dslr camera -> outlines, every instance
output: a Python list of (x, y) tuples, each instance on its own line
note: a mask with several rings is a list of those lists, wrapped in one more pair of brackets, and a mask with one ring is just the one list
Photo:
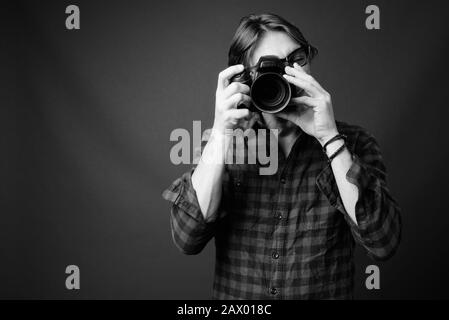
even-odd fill
[(295, 62), (302, 66), (308, 63), (308, 53), (310, 46), (305, 49), (302, 47), (294, 51), (285, 58), (281, 59), (274, 55), (262, 56), (254, 67), (248, 67), (242, 72), (231, 78), (230, 82), (240, 82), (250, 86), (250, 95), (252, 102), (249, 107), (240, 104), (239, 108), (243, 107), (255, 111), (270, 113), (276, 113), (282, 111), (289, 103), (292, 97), (302, 96), (303, 90), (291, 84), (283, 77), (285, 66), (292, 66)]

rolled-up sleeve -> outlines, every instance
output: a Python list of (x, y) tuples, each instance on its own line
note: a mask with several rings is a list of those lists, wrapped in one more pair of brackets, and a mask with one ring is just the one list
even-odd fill
[(355, 209), (356, 225), (344, 208), (332, 170), (330, 165), (326, 166), (317, 179), (317, 184), (319, 188), (325, 195), (333, 206), (343, 213), (345, 219), (349, 225), (355, 240), (367, 250), (369, 256), (376, 260), (385, 260), (391, 257), (399, 246), (401, 235), (401, 213), (398, 205), (389, 192), (386, 180), (386, 170), (378, 144), (372, 135), (362, 131), (354, 143), (353, 151), (353, 162), (346, 175), (347, 180), (357, 186), (359, 194)]
[(208, 242), (213, 236), (215, 227), (216, 215), (209, 217), (205, 220), (200, 208), (196, 194), (192, 184), (191, 178), (194, 168), (173, 182), (171, 186), (163, 192), (162, 197), (171, 203), (170, 220), (172, 236), (174, 242), (181, 251), (186, 254), (197, 254), (202, 251)]

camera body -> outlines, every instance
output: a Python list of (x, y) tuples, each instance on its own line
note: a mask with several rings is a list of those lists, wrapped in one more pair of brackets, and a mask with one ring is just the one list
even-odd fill
[(273, 55), (262, 56), (254, 67), (246, 68), (243, 72), (238, 74), (231, 78), (231, 82), (240, 82), (246, 84), (250, 87), (251, 105), (248, 107), (242, 106), (248, 108), (252, 111), (256, 111), (270, 113), (276, 113), (282, 111), (289, 103), (292, 97), (300, 96), (303, 90), (291, 84), (283, 77), (284, 72), (286, 66), (291, 66), (287, 59), (281, 59)]

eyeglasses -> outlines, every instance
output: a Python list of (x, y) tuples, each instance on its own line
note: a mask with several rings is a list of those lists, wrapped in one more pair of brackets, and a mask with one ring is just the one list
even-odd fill
[(301, 47), (295, 50), (288, 55), (285, 59), (285, 61), (290, 65), (294, 65), (292, 64), (297, 63), (301, 66), (307, 65), (306, 64), (310, 61), (308, 61), (310, 50), (310, 45), (305, 46), (307, 47)]
[[(290, 53), (287, 57), (278, 60), (288, 65), (293, 66), (294, 63), (298, 63), (301, 67), (306, 65), (309, 61), (309, 57), (311, 49), (310, 45), (308, 43), (307, 46), (299, 48)], [(251, 72), (258, 68), (258, 64), (252, 66), (247, 67), (244, 69), (250, 72)]]

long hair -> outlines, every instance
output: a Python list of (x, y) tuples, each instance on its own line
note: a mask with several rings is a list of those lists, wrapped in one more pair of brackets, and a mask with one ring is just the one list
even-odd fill
[(228, 65), (243, 64), (248, 65), (250, 57), (259, 38), (267, 31), (281, 31), (287, 34), (300, 45), (306, 47), (310, 48), (308, 57), (309, 62), (318, 54), (318, 50), (314, 46), (310, 45), (298, 28), (281, 17), (277, 15), (267, 13), (269, 14), (251, 14), (242, 18), (233, 38), (230, 47), (228, 55)]

